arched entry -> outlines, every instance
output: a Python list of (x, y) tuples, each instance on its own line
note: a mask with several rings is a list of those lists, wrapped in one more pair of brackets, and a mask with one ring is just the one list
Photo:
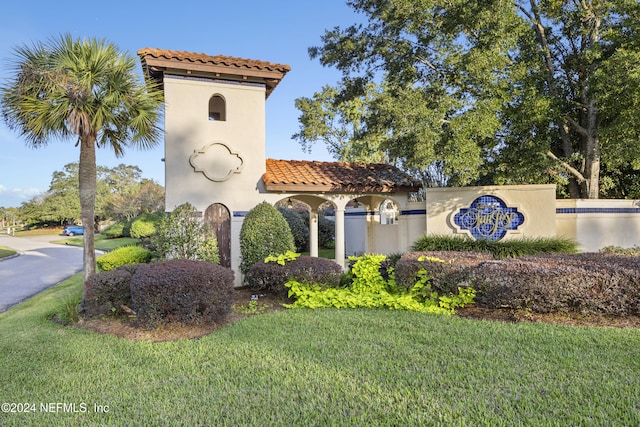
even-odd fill
[(205, 224), (215, 232), (219, 251), (220, 261), (220, 265), (226, 267), (231, 267), (231, 228), (230, 213), (228, 209), (225, 205), (217, 203), (212, 204), (205, 210), (204, 219)]

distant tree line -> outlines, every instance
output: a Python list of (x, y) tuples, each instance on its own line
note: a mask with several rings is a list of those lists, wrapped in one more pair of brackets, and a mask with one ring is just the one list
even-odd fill
[[(129, 220), (141, 214), (157, 212), (164, 208), (164, 188), (152, 180), (141, 177), (142, 172), (139, 167), (130, 165), (121, 164), (112, 168), (97, 166), (96, 200), (95, 211), (96, 221), (113, 220)], [(62, 170), (53, 172), (50, 188), (45, 192), (35, 196), (27, 202), (23, 202), (16, 212), (20, 221), (28, 225), (64, 225), (78, 222), (80, 218), (80, 207), (78, 189), (78, 162), (66, 164)]]

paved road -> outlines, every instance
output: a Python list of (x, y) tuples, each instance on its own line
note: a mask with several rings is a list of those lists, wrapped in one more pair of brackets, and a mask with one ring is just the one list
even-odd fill
[(0, 234), (0, 246), (9, 247), (18, 251), (21, 256), (0, 260), (0, 312), (5, 311), (12, 306), (28, 298), (82, 270), (82, 248), (49, 243), (48, 241), (63, 237), (42, 236), (26, 237), (14, 237)]

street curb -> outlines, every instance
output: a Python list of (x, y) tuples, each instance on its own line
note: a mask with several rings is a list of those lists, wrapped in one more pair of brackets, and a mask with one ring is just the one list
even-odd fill
[(16, 251), (17, 253), (13, 255), (1, 258), (0, 257), (0, 262), (11, 259), (18, 257), (24, 254), (20, 251)]

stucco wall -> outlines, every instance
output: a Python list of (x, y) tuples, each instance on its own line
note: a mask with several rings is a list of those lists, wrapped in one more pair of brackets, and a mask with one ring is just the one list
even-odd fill
[(640, 245), (640, 200), (594, 200), (572, 199), (570, 200), (557, 200), (556, 226), (558, 235), (574, 239), (578, 242), (580, 251), (597, 251), (607, 246), (618, 246), (629, 248)]
[[(221, 203), (228, 208), (231, 218), (231, 267), (236, 273), (236, 285), (242, 284), (239, 270), (240, 260), (239, 235), (245, 213), (263, 200), (273, 204), (283, 196), (264, 193), (261, 178), (265, 170), (266, 147), (265, 140), (265, 86), (169, 76), (165, 76), (164, 83), (165, 103), (165, 208), (168, 212), (188, 201), (200, 212), (204, 212), (212, 203)], [(224, 97), (226, 109), (226, 121), (209, 120), (209, 100), (214, 94)]]
[(348, 209), (345, 218), (345, 229), (346, 251), (347, 255), (356, 255), (367, 253), (389, 254), (408, 251), (417, 238), (425, 233), (425, 206), (423, 202), (408, 202), (401, 206), (397, 223), (385, 225), (380, 224), (380, 216), (378, 211), (368, 211), (363, 208)]
[(524, 222), (515, 231), (507, 231), (504, 239), (528, 237), (551, 237), (556, 235), (555, 210), (555, 185), (515, 185), (513, 186), (493, 186), (450, 188), (431, 188), (426, 190), (426, 208), (427, 214), (426, 233), (433, 235), (458, 235), (462, 234), (471, 235), (468, 231), (463, 230), (454, 223), (454, 217), (461, 209), (468, 208), (478, 197), (487, 195), (498, 197), (510, 208), (515, 208), (524, 215)]
[[(166, 208), (169, 212), (182, 203), (189, 202), (202, 212), (211, 204), (222, 200), (231, 212), (248, 210), (263, 199), (259, 198), (258, 184), (265, 169), (265, 87), (208, 81), (190, 80), (166, 76), (164, 82), (166, 111), (165, 116)], [(208, 105), (211, 95), (220, 94), (226, 101), (226, 121), (213, 121), (208, 119)], [(213, 180), (197, 168), (204, 170), (211, 169)], [(229, 176), (223, 179), (224, 175), (220, 170), (230, 171)], [(199, 155), (194, 161), (194, 153)]]

